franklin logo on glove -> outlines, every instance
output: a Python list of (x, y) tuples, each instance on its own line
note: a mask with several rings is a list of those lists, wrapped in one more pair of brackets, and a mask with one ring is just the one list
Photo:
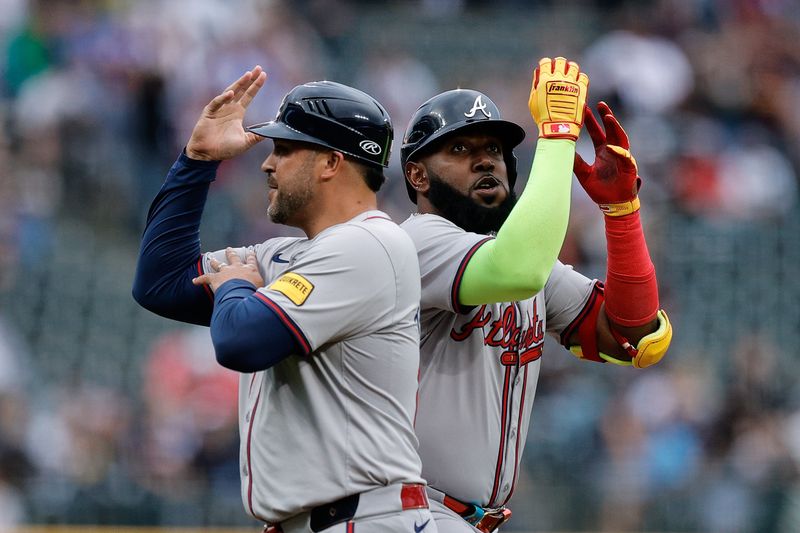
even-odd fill
[(552, 94), (555, 93), (563, 93), (573, 95), (579, 94), (580, 90), (577, 85), (569, 84), (549, 83), (547, 89), (548, 93)]

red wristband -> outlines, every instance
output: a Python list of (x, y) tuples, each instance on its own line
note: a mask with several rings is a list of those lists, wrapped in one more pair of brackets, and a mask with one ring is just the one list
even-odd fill
[(606, 312), (609, 318), (618, 325), (629, 327), (641, 326), (655, 319), (659, 306), (657, 282), (654, 266), (650, 258), (641, 223), (639, 210), (623, 216), (604, 216), (605, 221), (607, 245), (607, 273), (605, 287), (605, 296)]

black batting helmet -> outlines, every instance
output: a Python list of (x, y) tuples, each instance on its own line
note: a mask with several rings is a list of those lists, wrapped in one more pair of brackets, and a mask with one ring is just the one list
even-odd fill
[(339, 83), (328, 81), (317, 81), (296, 86), (284, 97), (275, 120), (250, 126), (247, 130), (267, 138), (301, 141), (317, 144), (343, 153), (371, 166), (387, 167), (390, 155), (393, 129), (389, 115), (379, 102), (364, 92)]
[[(457, 89), (444, 92), (423, 103), (413, 116), (406, 131), (401, 149), (401, 163), (404, 174), (407, 161), (414, 161), (426, 152), (426, 147), (448, 135), (457, 132), (463, 134), (465, 130), (472, 129), (491, 132), (499, 138), (503, 144), (503, 150), (510, 188), (513, 188), (517, 177), (516, 164), (516, 157), (513, 153), (513, 148), (520, 144), (525, 136), (525, 131), (518, 125), (512, 122), (500, 119), (500, 112), (494, 102), (481, 92), (468, 89)], [(416, 203), (416, 192), (406, 179), (407, 191), (412, 202)]]

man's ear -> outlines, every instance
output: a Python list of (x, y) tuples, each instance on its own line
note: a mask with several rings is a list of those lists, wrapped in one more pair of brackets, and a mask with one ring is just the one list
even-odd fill
[(410, 161), (406, 163), (405, 174), (407, 180), (415, 190), (423, 194), (426, 194), (429, 188), (429, 183), (427, 171), (425, 166), (423, 163)]
[(345, 163), (344, 153), (337, 151), (331, 150), (329, 151), (325, 151), (320, 154), (323, 158), (321, 163), (323, 168), (320, 177), (322, 181), (327, 181), (333, 178), (336, 174), (342, 170), (342, 167)]

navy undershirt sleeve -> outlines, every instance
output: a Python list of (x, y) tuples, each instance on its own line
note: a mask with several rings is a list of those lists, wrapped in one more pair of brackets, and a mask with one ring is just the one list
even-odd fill
[(217, 361), (224, 367), (241, 372), (255, 372), (269, 368), (291, 355), (302, 353), (299, 343), (284, 323), (272, 309), (255, 297), (256, 287), (245, 280), (233, 279), (222, 284), (216, 291), (214, 306), (210, 327), (212, 341), (214, 345)]
[(198, 161), (181, 154), (170, 170), (162, 187), (150, 207), (139, 253), (132, 293), (135, 300), (146, 309), (165, 317), (194, 324), (209, 325), (213, 307), (213, 295), (208, 287), (193, 285), (191, 280), (200, 274), (201, 247), (199, 233), (201, 218), (210, 184), (215, 178), (219, 161)]

